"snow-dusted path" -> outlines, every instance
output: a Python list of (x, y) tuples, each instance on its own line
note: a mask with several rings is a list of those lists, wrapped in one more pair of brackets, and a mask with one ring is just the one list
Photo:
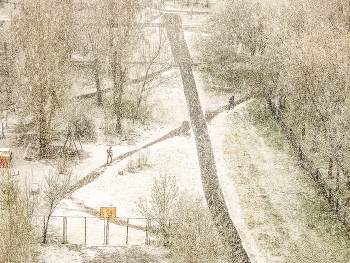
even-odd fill
[(226, 243), (230, 248), (230, 256), (232, 261), (246, 263), (251, 262), (243, 246), (239, 235), (228, 210), (218, 177), (217, 172), (216, 164), (208, 131), (206, 121), (204, 116), (199, 98), (195, 80), (192, 71), (192, 60), (185, 40), (183, 31), (181, 27), (181, 20), (179, 16), (175, 14), (165, 14), (166, 27), (167, 35), (169, 39), (173, 56), (175, 61), (179, 66), (182, 80), (184, 92), (190, 117), (191, 124), (195, 138), (197, 152), (201, 175), (204, 194), (210, 211), (213, 217), (215, 224)]

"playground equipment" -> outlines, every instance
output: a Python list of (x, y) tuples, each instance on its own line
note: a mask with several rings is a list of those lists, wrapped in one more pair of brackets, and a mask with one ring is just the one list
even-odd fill
[(9, 167), (10, 164), (12, 159), (12, 151), (11, 153), (10, 148), (0, 148), (0, 168), (5, 168)]
[[(78, 156), (79, 156), (78, 148), (77, 147), (75, 141), (78, 140), (82, 150), (82, 147), (79, 134), (77, 133), (77, 129), (75, 125), (73, 124), (71, 124), (68, 128), (68, 133), (63, 147), (63, 151), (67, 151), (69, 153), (77, 152)], [(69, 145), (67, 148), (66, 146), (69, 139)], [(73, 146), (73, 144), (75, 149), (74, 151)]]

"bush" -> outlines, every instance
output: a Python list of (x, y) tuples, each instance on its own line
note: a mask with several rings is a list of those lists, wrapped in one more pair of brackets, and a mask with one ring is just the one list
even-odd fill
[(139, 151), (135, 159), (132, 157), (129, 158), (127, 165), (127, 171), (131, 173), (135, 173), (144, 169), (149, 166), (148, 162), (150, 153), (148, 148), (145, 150)]
[(23, 200), (16, 184), (13, 180), (12, 171), (6, 169), (1, 171), (0, 176), (0, 222), (0, 262), (14, 262), (12, 263), (34, 262), (35, 258), (36, 244), (33, 223), (29, 217), (25, 200)]
[(95, 140), (96, 138), (96, 134), (94, 121), (90, 118), (83, 114), (81, 115), (76, 117), (74, 121), (73, 122), (76, 128), (76, 132), (79, 137), (83, 139), (90, 140)]
[(220, 237), (214, 225), (208, 209), (203, 202), (202, 198), (196, 198), (184, 192), (180, 194), (177, 185), (175, 177), (162, 174), (159, 179), (155, 179), (151, 193), (151, 198), (141, 200), (138, 204), (139, 210), (144, 216), (157, 222), (159, 229), (159, 235), (165, 245), (170, 248), (172, 254), (171, 259), (172, 262), (226, 262), (228, 253), (225, 248), (221, 243)]
[(170, 235), (170, 241), (172, 253), (171, 262), (182, 263), (199, 262), (203, 263), (208, 262), (228, 262), (228, 253), (225, 252), (225, 248), (221, 241), (219, 234), (215, 227), (208, 209), (203, 202), (203, 199), (199, 197), (194, 197), (185, 193), (181, 195), (178, 201), (171, 220)]

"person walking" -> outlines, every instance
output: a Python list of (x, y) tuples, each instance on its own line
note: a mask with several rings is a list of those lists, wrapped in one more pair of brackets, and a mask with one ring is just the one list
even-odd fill
[(107, 165), (109, 163), (109, 159), (110, 159), (110, 163), (111, 163), (113, 159), (113, 155), (112, 146), (110, 146), (107, 150)]
[(234, 96), (231, 96), (229, 100), (229, 106), (228, 110), (232, 109), (230, 108), (232, 107), (233, 109), (234, 105)]

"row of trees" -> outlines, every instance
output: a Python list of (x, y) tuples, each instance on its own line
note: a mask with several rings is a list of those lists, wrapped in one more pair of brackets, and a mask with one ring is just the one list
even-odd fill
[(324, 1), (318, 0), (294, 0), (276, 4), (270, 4), (259, 1), (227, 0), (213, 16), (209, 23), (208, 30), (208, 35), (202, 48), (203, 58), (212, 63), (211, 70), (218, 76), (245, 88), (247, 92), (253, 92), (257, 98), (266, 99), (271, 99), (275, 106), (279, 108), (286, 119), (287, 124), (298, 134), (308, 150), (308, 154), (318, 158), (321, 164), (329, 161), (331, 169), (336, 162), (339, 170), (350, 170), (350, 140), (348, 134), (350, 127), (349, 110), (350, 90), (349, 79), (349, 61), (350, 57), (349, 40), (350, 2), (339, 0)]
[[(1, 60), (6, 62), (6, 80), (2, 85), (2, 89), (11, 87), (7, 97), (2, 99), (19, 109), (22, 127), (37, 134), (40, 158), (47, 156), (50, 144), (58, 128), (73, 122), (64, 118), (70, 105), (79, 103), (76, 98), (72, 97), (74, 77), (71, 73), (74, 69), (71, 64), (77, 57), (81, 57), (81, 62), (90, 68), (91, 76), (95, 83), (96, 93), (91, 95), (96, 96), (97, 105), (103, 107), (106, 114), (111, 115), (115, 126), (115, 133), (122, 133), (122, 118), (143, 119), (142, 111), (146, 106), (147, 97), (151, 89), (163, 83), (164, 79), (159, 78), (160, 74), (170, 68), (158, 62), (163, 61), (167, 53), (165, 37), (162, 30), (153, 30), (151, 37), (147, 37), (147, 29), (142, 25), (150, 15), (144, 7), (152, 4), (152, 0), (98, 0), (88, 3), (72, 1), (31, 0), (19, 2), (11, 15), (11, 25), (7, 33), (8, 43), (6, 53)], [(101, 83), (111, 83), (108, 87)]]

